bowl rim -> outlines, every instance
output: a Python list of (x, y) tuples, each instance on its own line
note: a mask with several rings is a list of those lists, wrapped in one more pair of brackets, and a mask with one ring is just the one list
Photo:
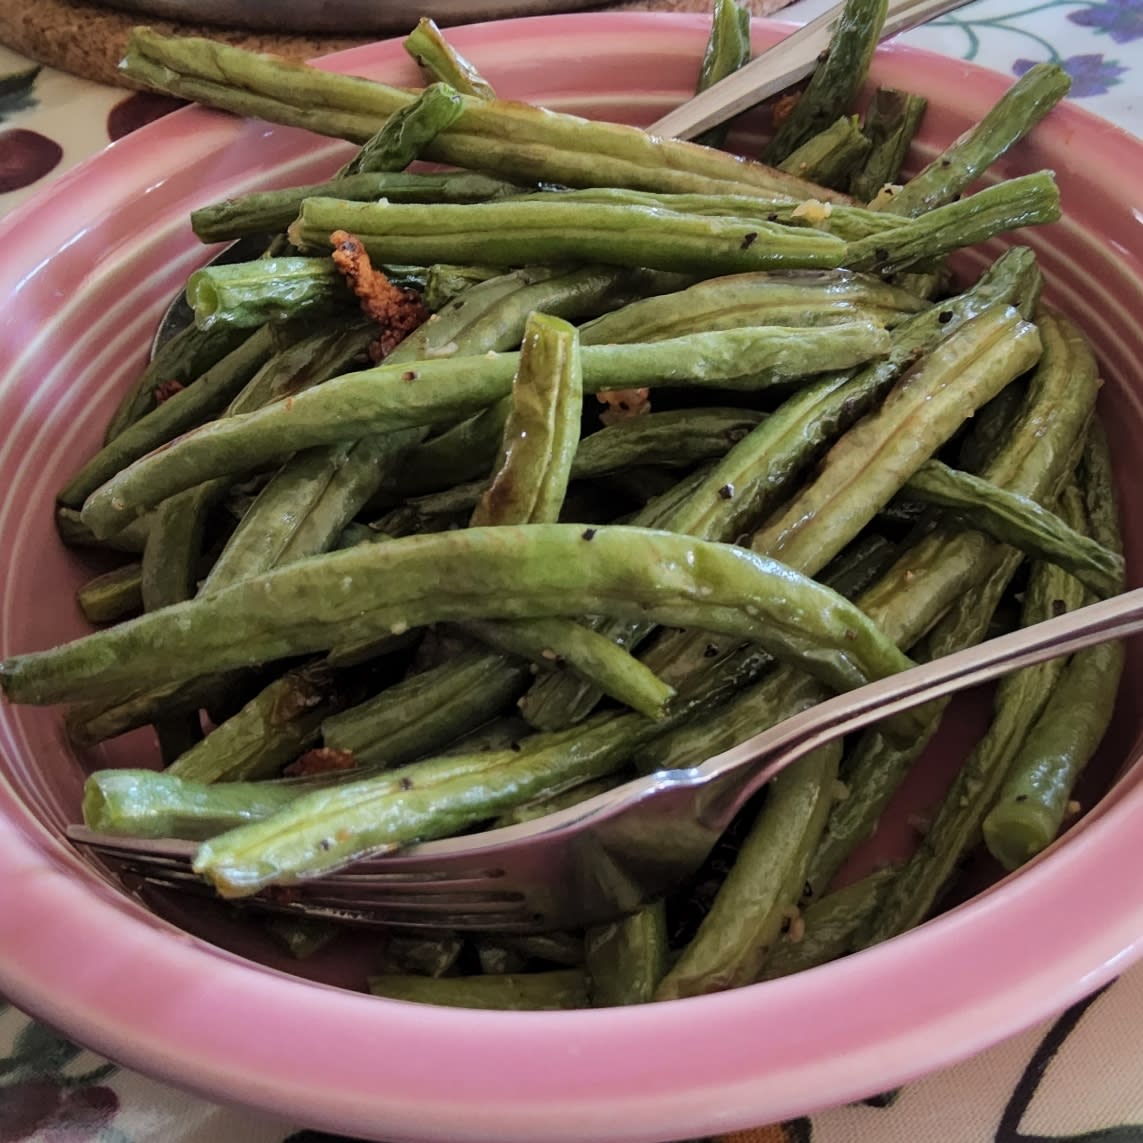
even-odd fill
[[(33, 817), (0, 774), (0, 915), (7, 917), (0, 943), (0, 987), (12, 1001), (118, 1062), (214, 1098), (235, 1101), (330, 1130), (389, 1138), (582, 1143), (583, 1139), (652, 1140), (751, 1126), (864, 1096), (964, 1058), (1051, 1015), (1110, 979), (1143, 954), (1143, 882), (1134, 874), (1134, 816), (1143, 802), (1140, 782), (1106, 800), (1066, 842), (1004, 885), (891, 942), (807, 973), (729, 993), (640, 1007), (559, 1013), (502, 1013), (430, 1008), (343, 991), (266, 969), (173, 928), (106, 884)], [(710, 22), (699, 15), (621, 12), (534, 17), (449, 30), (462, 51), (506, 43), (556, 59), (575, 36), (639, 45), (625, 51), (700, 50)], [(1, 241), (77, 192), (113, 194), (116, 171), (134, 161), (157, 170), (176, 138), (197, 131), (204, 147), (225, 144), (240, 128), (236, 120), (190, 107), (128, 136), (68, 173), (0, 221)], [(878, 71), (919, 69), (946, 85), (972, 78), (973, 100), (994, 100), (1007, 78), (967, 63), (892, 44), (878, 52)], [(1054, 113), (1082, 148), (1127, 147), (1127, 160), (1143, 176), (1143, 145), (1118, 128), (1069, 104)], [(321, 66), (340, 70), (384, 66), (404, 58), (399, 39), (327, 56)], [(779, 38), (781, 23), (754, 21), (760, 43)], [(78, 956), (76, 950), (98, 939), (99, 957)], [(887, 981), (892, 983), (893, 1009), (878, 1006)], [(993, 960), (984, 978), (975, 967), (985, 952)], [(662, 1046), (660, 1058), (645, 1060), (646, 1043)], [(422, 1060), (439, 1061), (441, 1081)]]

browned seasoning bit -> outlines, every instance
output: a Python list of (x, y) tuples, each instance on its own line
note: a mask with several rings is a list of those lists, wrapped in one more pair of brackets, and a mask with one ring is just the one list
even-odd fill
[(724, 500), (729, 500), (733, 498), (734, 494), (734, 486), (730, 482), (720, 487), (718, 491), (719, 497)]
[(177, 380), (172, 379), (161, 383), (154, 389), (154, 396), (157, 406), (162, 404), (180, 392), (184, 390), (185, 386)]
[(719, 650), (718, 646), (712, 643), (708, 643), (703, 651), (704, 657), (709, 658), (717, 656), (719, 654)]
[(954, 314), (950, 311), (941, 311), (938, 315), (938, 322), (941, 324), (946, 324), (952, 320)]
[(379, 336), (370, 348), (370, 355), (376, 361), (381, 360), (411, 332), (426, 320), (428, 313), (419, 295), (413, 290), (394, 285), (382, 271), (373, 267), (363, 243), (358, 237), (343, 230), (337, 230), (329, 236), (333, 248), (332, 259), (361, 303), (362, 310), (382, 328)]
[(408, 791), (413, 789), (414, 783), (412, 779), (404, 775), (399, 781), (399, 786), (402, 791)]
[(597, 533), (597, 529), (593, 528), (586, 528), (582, 534), (584, 540), (589, 542), (594, 539)]
[(322, 774), (351, 770), (356, 767), (356, 759), (351, 751), (329, 747), (319, 747), (305, 753), (282, 771), (287, 777), (305, 777)]
[(741, 249), (746, 250), (758, 239), (758, 232), (749, 232), (744, 235), (741, 244)]
[(407, 370), (402, 375), (402, 380), (408, 382), (418, 379), (418, 373), (413, 370)]

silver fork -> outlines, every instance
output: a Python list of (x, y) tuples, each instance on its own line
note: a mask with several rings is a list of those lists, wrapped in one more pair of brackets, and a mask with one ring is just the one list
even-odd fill
[[(1136, 590), (895, 675), (818, 705), (691, 769), (656, 773), (534, 822), (413, 847), (401, 854), (359, 862), (340, 871), (249, 900), (256, 907), (360, 924), (481, 931), (522, 932), (575, 928), (619, 917), (664, 894), (699, 866), (746, 799), (792, 763), (814, 749), (873, 722), (1025, 666), (1143, 630), (1143, 589)], [(193, 842), (141, 841), (103, 836), (78, 827), (67, 831), (72, 840), (93, 850), (135, 883), (211, 892), (189, 869)]]
[[(809, 75), (813, 70), (822, 52), (826, 50), (842, 7), (839, 3), (781, 40), (739, 70), (669, 113), (647, 129), (651, 133), (670, 137), (689, 138), (776, 94)], [(962, 6), (970, 0), (890, 0), (881, 38), (886, 39)]]

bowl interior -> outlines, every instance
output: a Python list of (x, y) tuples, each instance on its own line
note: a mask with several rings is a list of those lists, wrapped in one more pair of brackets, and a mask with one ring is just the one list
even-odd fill
[[(186, 219), (192, 207), (238, 192), (317, 180), (338, 166), (348, 148), (300, 132), (188, 110), (136, 133), (14, 214), (3, 226), (6, 255), (0, 270), (0, 423), (6, 426), (0, 454), (0, 655), (44, 647), (87, 630), (74, 602), (74, 590), (102, 565), (59, 544), (53, 525), (53, 494), (96, 447), (118, 395), (142, 367), (156, 321), (190, 269), (211, 257), (193, 238)], [(1096, 347), (1106, 383), (1100, 402), (1116, 463), (1132, 584), (1143, 567), (1142, 474), (1134, 460), (1143, 444), (1143, 329), (1134, 317), (1143, 310), (1143, 240), (1130, 189), (1143, 181), (1143, 151), (1129, 136), (1068, 107), (1057, 112), (997, 166), (1004, 176), (1051, 167), (1060, 181), (1065, 221), (1017, 236), (1037, 250), (1048, 282), (1046, 299), (1082, 327)], [(501, 94), (591, 116), (648, 124), (691, 91), (705, 34), (700, 19), (571, 17), (456, 30), (454, 38), (492, 80)], [(112, 902), (125, 922), (168, 934), (173, 930), (129, 899), (99, 868), (74, 855), (60, 838), (65, 825), (78, 819), (83, 776), (92, 768), (153, 759), (153, 743), (141, 732), (81, 755), (65, 739), (59, 710), (2, 706), (0, 710), (0, 810), (41, 859)], [(984, 112), (1008, 81), (970, 67), (899, 48), (881, 51), (874, 68), (877, 83), (920, 91), (930, 98), (930, 109), (910, 163), (919, 166)], [(356, 982), (373, 954), (369, 941), (344, 941), (328, 956), (299, 964), (221, 909), (166, 902), (170, 923), (268, 968), (335, 984)], [(1088, 812), (1055, 848), (1052, 861), (1135, 788), (1143, 716), (1131, 699), (1143, 680), (1143, 649), (1132, 646), (1114, 724), (1079, 796)], [(927, 805), (965, 749), (965, 721), (908, 784), (876, 846), (863, 859), (910, 844), (908, 814)], [(400, 50), (387, 44), (345, 53), (328, 65), (412, 86), (419, 78)], [(966, 277), (982, 268), (1003, 246), (998, 242), (959, 257)], [(756, 49), (777, 37), (775, 28), (757, 28)], [(1095, 804), (1117, 772), (1120, 780)]]

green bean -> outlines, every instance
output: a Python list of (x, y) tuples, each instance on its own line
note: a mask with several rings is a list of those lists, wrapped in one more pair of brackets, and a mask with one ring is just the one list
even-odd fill
[(551, 794), (613, 771), (627, 747), (626, 737), (616, 735), (611, 724), (615, 716), (606, 716), (588, 728), (581, 727), (559, 739), (562, 750), (553, 749), (553, 736), (537, 736), (519, 743), (519, 749), (435, 757), (375, 776), (311, 790), (272, 816), (220, 835), (198, 849), (193, 866), (226, 897), (247, 896), (270, 884), (286, 884), (339, 867), (370, 853), (383, 853), (413, 841), (449, 835), (544, 794)]
[[(570, 471), (570, 480), (592, 479), (638, 465), (651, 465), (688, 468), (698, 462), (723, 455), (763, 419), (763, 415), (750, 410), (731, 408), (689, 408), (641, 415), (605, 427), (580, 440)], [(465, 511), (474, 507), (488, 482), (479, 480), (453, 486), (445, 491), (415, 498), (409, 503), (426, 516)]]
[(470, 621), (463, 624), (463, 629), (496, 649), (530, 659), (542, 667), (569, 667), (599, 690), (651, 719), (662, 719), (674, 690), (611, 639), (578, 623), (561, 620), (532, 619), (525, 622), (492, 622)]
[(380, 479), (377, 469), (398, 459), (411, 445), (401, 434), (384, 434), (353, 443), (313, 448), (297, 454), (271, 479), (235, 529), (200, 590), (208, 594), (301, 557), (321, 553), (372, 493)]
[[(152, 613), (165, 607), (191, 599), (195, 593), (202, 556), (207, 514), (225, 489), (220, 482), (214, 482), (191, 492), (178, 495), (163, 503), (156, 509), (142, 558), (141, 591), (144, 613)], [(162, 761), (168, 764), (194, 746), (203, 736), (201, 717), (197, 710), (160, 715), (153, 724), (158, 739)]]
[(542, 194), (556, 197), (565, 202), (586, 202), (610, 205), (634, 205), (678, 212), (749, 219), (763, 218), (769, 222), (823, 229), (847, 241), (851, 241), (896, 228), (906, 221), (889, 214), (851, 205), (821, 202), (814, 199), (799, 202), (758, 198), (745, 194), (673, 194), (605, 187), (574, 190), (543, 188)]
[[(387, 472), (400, 463), (411, 448), (410, 442), (396, 439), (397, 433), (364, 438), (349, 448), (342, 463), (299, 519), (295, 528), (280, 552), (277, 563), (288, 563), (326, 551), (373, 495)], [(374, 529), (370, 531), (370, 543), (388, 538)]]
[(355, 203), (325, 198), (308, 198), (290, 232), (291, 241), (301, 248), (328, 249), (330, 233), (343, 228), (359, 237), (374, 260), (421, 264), (449, 259), (504, 265), (585, 260), (610, 264), (708, 275), (762, 270), (851, 268), (889, 274), (1020, 227), (1057, 221), (1060, 216), (1058, 189), (1050, 172), (1040, 171), (988, 187), (969, 198), (940, 207), (903, 225), (849, 243), (818, 229), (786, 226), (766, 220), (688, 214), (638, 206), (563, 201), (556, 195), (462, 205)]
[(841, 753), (840, 744), (832, 743), (795, 762), (771, 782), (766, 801), (699, 931), (659, 984), (654, 995), (659, 1000), (698, 995), (751, 983), (757, 978), (768, 953), (779, 937), (784, 923), (801, 896), (806, 866), (829, 811)]
[[(980, 410), (974, 418), (972, 430), (961, 443), (958, 458), (958, 466), (962, 469), (974, 473), (980, 473), (1004, 446), (1024, 408), (1026, 393), (1023, 385), (1019, 381), (1007, 387)], [(1031, 312), (1023, 311), (1025, 317), (1031, 317)]]
[(212, 836), (246, 822), (270, 815), (304, 793), (307, 787), (299, 783), (229, 783), (210, 785), (189, 782), (149, 770), (99, 770), (88, 777), (84, 785), (83, 816), (87, 827), (102, 833), (143, 838), (178, 838), (196, 840)]
[(141, 554), (145, 545), (147, 532), (151, 522), (151, 516), (138, 517), (122, 530), (102, 540), (97, 539), (88, 527), (83, 523), (79, 511), (58, 505), (55, 515), (56, 529), (62, 543), (69, 547), (88, 548), (101, 548), (118, 551), (133, 555)]
[(847, 184), (852, 173), (867, 158), (873, 144), (862, 131), (858, 116), (842, 115), (832, 123), (809, 137), (778, 164), (778, 168), (822, 185), (840, 189), (843, 184)]
[(262, 922), (265, 929), (284, 946), (287, 952), (297, 960), (306, 960), (331, 943), (343, 930), (341, 926), (332, 922), (311, 919), (300, 916), (275, 915), (266, 917)]
[(437, 135), (457, 121), (463, 112), (464, 104), (460, 93), (447, 83), (435, 82), (420, 90), (412, 103), (395, 110), (375, 134), (367, 140), (340, 174), (349, 177), (363, 172), (402, 171), (422, 154)]
[(872, 145), (860, 169), (854, 173), (849, 189), (853, 196), (864, 203), (873, 200), (883, 188), (896, 184), (911, 143), (927, 108), (927, 100), (922, 96), (880, 86), (874, 93), (867, 109), (864, 130)]
[(981, 121), (962, 135), (900, 190), (880, 204), (881, 209), (901, 216), (916, 216), (951, 202), (960, 192), (975, 182), (986, 169), (1032, 129), (1068, 92), (1072, 80), (1058, 64), (1041, 63), (1035, 65), (1016, 81)]
[(422, 292), (422, 301), (428, 310), (435, 312), (469, 288), (480, 283), (503, 274), (502, 267), (478, 267), (443, 264), (436, 264), (428, 268)]
[(434, 79), (447, 83), (462, 94), (485, 100), (495, 99), (496, 95), (492, 86), (478, 71), (474, 65), (449, 44), (434, 21), (426, 17), (422, 17), (404, 41), (405, 51)]
[(383, 948), (380, 969), (383, 974), (395, 973), (406, 974), (436, 979), (446, 975), (454, 968), (464, 949), (464, 940), (455, 932), (426, 933), (404, 936), (394, 933), (388, 935)]
[(245, 331), (229, 329), (202, 331), (192, 326), (181, 331), (166, 341), (157, 351), (134, 385), (124, 395), (109, 422), (105, 434), (105, 445), (158, 405), (157, 390), (173, 381), (188, 386), (246, 339)]
[(969, 415), (1037, 361), (1041, 346), (1035, 327), (1023, 321), (1012, 307), (997, 306), (954, 331), (938, 352), (923, 360), (876, 412), (851, 430), (829, 455), (818, 477), (787, 504), (781, 513), (752, 538), (752, 547), (801, 570), (819, 559), (823, 549), (820, 528), (807, 525), (827, 512), (845, 538), (828, 546), (836, 552), (858, 532)]
[(485, 975), (502, 975), (523, 972), (527, 966), (527, 958), (517, 950), (494, 938), (488, 937), (477, 937), (473, 942), (476, 951), (481, 973)]
[(90, 493), (128, 464), (173, 439), (180, 433), (199, 425), (222, 410), (266, 363), (275, 349), (274, 336), (267, 327), (252, 334), (246, 333), (233, 348), (188, 385), (127, 425), (88, 461), (58, 494), (58, 500), (64, 506), (79, 508)]
[(218, 325), (247, 328), (301, 316), (309, 318), (352, 307), (356, 301), (342, 274), (329, 258), (299, 257), (262, 258), (252, 262), (209, 265), (191, 274), (186, 287), (186, 300), (194, 311), (196, 326), (208, 330)]
[(757, 325), (813, 326), (869, 315), (892, 328), (909, 315), (927, 309), (927, 304), (879, 279), (843, 270), (763, 272), (735, 274), (697, 283), (681, 291), (636, 301), (584, 324), (580, 330), (582, 345), (655, 341), (692, 333)]
[(97, 576), (85, 583), (76, 593), (76, 600), (89, 623), (113, 623), (142, 611), (142, 567), (136, 561)]
[(555, 932), (551, 933), (528, 935), (505, 934), (500, 939), (510, 946), (517, 949), (532, 960), (541, 960), (570, 967), (581, 967), (584, 962), (584, 951), (582, 938), (577, 934)]
[(302, 201), (308, 197), (323, 196), (356, 201), (373, 201), (383, 198), (396, 202), (471, 202), (520, 194), (525, 188), (517, 184), (474, 172), (415, 173), (375, 171), (348, 176), (339, 176), (324, 182), (255, 193), (214, 203), (191, 212), (191, 225), (197, 237), (204, 243), (227, 241), (251, 235), (283, 232), (297, 216)]
[(906, 498), (954, 510), (967, 526), (976, 528), (1033, 556), (1054, 562), (1071, 573), (1101, 598), (1116, 594), (1122, 590), (1124, 568), (1122, 556), (1080, 533), (1032, 499), (997, 487), (989, 482), (930, 460), (910, 478), (900, 494)]
[[(1124, 661), (1122, 643), (1106, 643), (1075, 654), (1063, 670), (1049, 700), (1009, 767), (1003, 788), (983, 824), (984, 837), (990, 851), (1008, 869), (1014, 869), (1036, 855), (1054, 839), (1064, 819), (1075, 780), (1097, 748), (1109, 725)], [(1117, 501), (1110, 460), (1098, 422), (1090, 432), (1080, 469), (1092, 537), (1119, 551), (1120, 542)]]
[[(520, 804), (499, 817), (493, 824), (497, 827), (526, 823), (581, 803), (614, 788), (624, 780), (622, 774), (614, 774), (581, 784), (556, 795), (542, 798)], [(525, 724), (524, 731), (531, 731)]]
[(830, 45), (825, 58), (815, 70), (804, 92), (763, 150), (762, 157), (765, 162), (777, 164), (804, 142), (848, 110), (865, 79), (887, 12), (887, 0), (847, 0), (832, 33)]
[(338, 693), (328, 668), (320, 661), (290, 671), (272, 682), (241, 709), (167, 767), (165, 773), (181, 779), (203, 783), (249, 781), (277, 776), (281, 768), (318, 741), (323, 721), (338, 705)]
[[(183, 489), (214, 477), (252, 469), (305, 447), (358, 439), (368, 434), (446, 422), (475, 413), (509, 393), (519, 354), (505, 353), (494, 356), (440, 358), (417, 363), (415, 368), (388, 364), (364, 372), (347, 374), (275, 406), (214, 422), (186, 435), (166, 449), (136, 462), (94, 492), (84, 507), (84, 520), (97, 535), (109, 535), (145, 509)], [(636, 388), (650, 383), (759, 388), (813, 372), (846, 367), (884, 353), (889, 335), (869, 322), (856, 322), (810, 330), (763, 327), (690, 335), (646, 345), (583, 347), (582, 356), (584, 391), (608, 388)]]
[(914, 219), (909, 225), (849, 243), (843, 264), (858, 270), (873, 270), (882, 274), (896, 273), (919, 264), (923, 265), (957, 248), (974, 245), (1011, 229), (1057, 221), (1060, 216), (1059, 194), (1051, 172), (1041, 171), (989, 186), (973, 195), (933, 209)]
[[(436, 137), (423, 153), (426, 159), (472, 170), (490, 170), (508, 179), (576, 186), (599, 185), (663, 191), (754, 192), (799, 200), (809, 197), (836, 196), (764, 166), (693, 144), (652, 136), (636, 128), (590, 121), (512, 102), (466, 99), (462, 119)], [(255, 118), (301, 127), (361, 142), (373, 134), (380, 121), (413, 100), (412, 93), (360, 78), (340, 75), (192, 37), (166, 37), (143, 27), (132, 31), (121, 69), (138, 84)]]
[(149, 681), (153, 685), (329, 647), (350, 622), (358, 634), (467, 618), (536, 618), (551, 615), (634, 614), (671, 625), (695, 625), (756, 641), (771, 653), (800, 662), (842, 689), (901, 668), (908, 662), (887, 644), (856, 608), (810, 580), (754, 553), (657, 531), (617, 526), (535, 525), (524, 528), (498, 527), (422, 536), (353, 548), (287, 566), (211, 595), (170, 607), (49, 650), (16, 656), (0, 665), (0, 681), (11, 701), (41, 703), (96, 696)]
[(79, 746), (90, 746), (146, 725), (168, 715), (193, 713), (217, 697), (219, 681), (212, 677), (204, 677), (188, 683), (169, 684), (162, 687), (147, 687), (118, 697), (109, 704), (106, 700), (73, 707), (67, 714), (66, 723), (69, 740)]
[[(704, 53), (696, 86), (696, 94), (704, 91), (744, 66), (751, 59), (750, 26), (750, 8), (741, 7), (733, 0), (714, 0), (711, 30)], [(695, 142), (710, 147), (722, 147), (729, 127), (723, 124), (712, 128), (695, 137)]]
[(373, 698), (326, 718), (322, 728), (324, 745), (352, 753), (359, 766), (397, 765), (437, 750), (488, 719), (519, 693), (527, 677), (526, 668), (502, 657), (473, 650), (388, 688)]
[[(590, 262), (705, 275), (759, 270), (834, 268), (846, 264), (847, 243), (827, 232), (772, 223), (764, 219), (697, 215), (641, 207), (564, 201), (558, 196), (529, 196), (523, 199), (460, 205), (432, 204), (353, 203), (323, 197), (304, 200), (298, 219), (289, 229), (290, 241), (301, 249), (328, 250), (331, 233), (341, 228), (359, 237), (373, 260), (424, 264), (449, 260), (512, 266), (531, 264)], [(894, 236), (908, 227), (899, 227), (883, 233)]]
[(431, 978), (416, 976), (383, 975), (369, 977), (369, 989), (375, 995), (395, 1000), (464, 1008), (510, 1010), (554, 1010), (587, 1007), (587, 981), (583, 972), (574, 968), (537, 973)]
[(512, 390), (512, 403), (504, 432), (501, 462), (472, 514), (471, 526), (554, 521), (558, 518), (578, 442), (582, 409), (582, 372), (578, 332), (564, 320), (533, 312), (527, 319)]
[(622, 919), (589, 929), (585, 932), (586, 968), (590, 983), (590, 998), (593, 1007), (613, 1007), (650, 1002), (667, 969), (668, 949), (665, 905), (658, 901)]
[(808, 969), (841, 957), (849, 951), (854, 936), (868, 920), (878, 906), (880, 896), (893, 873), (890, 868), (876, 872), (813, 901), (802, 909), (800, 923), (795, 921), (785, 939), (772, 946), (758, 979), (763, 981), (775, 979)]

